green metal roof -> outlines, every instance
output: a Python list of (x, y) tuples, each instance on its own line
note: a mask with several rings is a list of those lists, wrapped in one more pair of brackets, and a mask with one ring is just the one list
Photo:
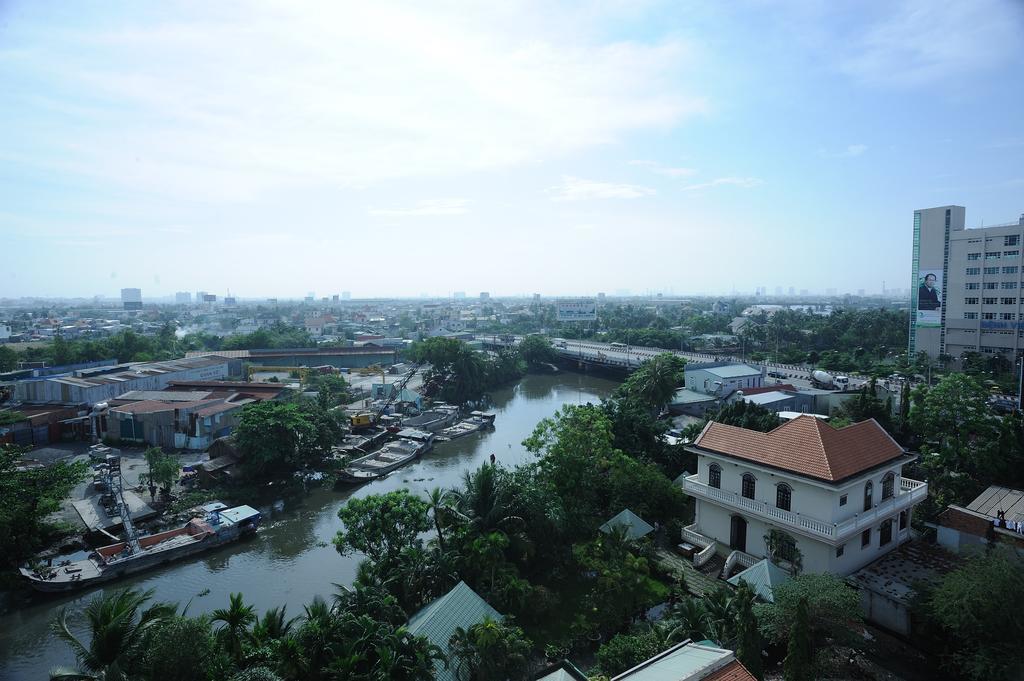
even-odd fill
[[(411, 633), (424, 636), (448, 655), (449, 642), (456, 629), (461, 628), (465, 630), (489, 617), (500, 622), (504, 617), (461, 580), (454, 588), (445, 595), (426, 606), (410, 618), (408, 628)], [(443, 661), (434, 661), (435, 680), (440, 681), (457, 681), (454, 664), (446, 668)]]
[(763, 559), (749, 568), (728, 579), (728, 583), (738, 586), (741, 580), (746, 582), (753, 590), (757, 596), (767, 602), (774, 602), (773, 590), (790, 579), (789, 574), (766, 559)]
[(638, 539), (653, 531), (653, 527), (630, 510), (625, 509), (604, 524), (600, 526), (600, 530), (606, 534), (610, 533), (613, 527), (622, 526), (627, 529), (627, 537), (632, 540)]

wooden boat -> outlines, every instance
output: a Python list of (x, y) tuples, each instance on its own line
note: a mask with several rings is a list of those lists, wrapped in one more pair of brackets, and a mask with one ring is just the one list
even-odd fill
[(55, 566), (23, 567), (18, 570), (34, 589), (43, 592), (67, 592), (105, 582), (160, 565), (231, 542), (256, 531), (262, 514), (255, 509), (246, 505), (230, 508), (218, 501), (202, 507), (204, 517), (194, 518), (182, 527), (102, 547), (83, 560), (65, 562)]
[(432, 447), (432, 437), (425, 441), (420, 441), (407, 438), (400, 438), (386, 444), (379, 450), (351, 461), (349, 465), (339, 473), (338, 483), (361, 484), (382, 477), (416, 459)]

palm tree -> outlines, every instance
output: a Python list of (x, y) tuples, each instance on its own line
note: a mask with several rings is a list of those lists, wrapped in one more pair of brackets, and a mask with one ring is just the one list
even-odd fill
[(495, 531), (505, 532), (509, 524), (515, 521), (522, 521), (521, 517), (509, 514), (508, 510), (509, 502), (508, 494), (499, 476), (499, 468), (490, 464), (484, 464), (474, 471), (465, 471), (463, 478), (462, 492), (452, 492), (457, 498), (456, 510), (458, 518), (467, 526), (471, 533), (480, 535)]
[(632, 394), (650, 407), (655, 415), (666, 404), (683, 381), (683, 363), (681, 359), (670, 353), (662, 353), (643, 363), (639, 369), (623, 383), (623, 388), (628, 394)]
[(252, 628), (251, 637), (259, 644), (282, 639), (289, 635), (294, 624), (299, 618), (286, 619), (286, 606), (268, 609), (262, 618), (257, 620)]
[(444, 553), (445, 547), (443, 530), (451, 511), (454, 500), (453, 496), (447, 491), (439, 487), (434, 487), (428, 494), (428, 509), (433, 520), (437, 536), (438, 544), (440, 551)]
[(216, 609), (211, 614), (211, 621), (216, 622), (221, 622), (225, 625), (218, 632), (223, 639), (229, 651), (237, 663), (242, 659), (242, 641), (248, 634), (248, 628), (258, 619), (253, 605), (245, 605), (242, 593), (231, 593), (229, 608), (225, 609)]
[(119, 681), (126, 678), (132, 663), (138, 659), (145, 635), (153, 627), (166, 621), (176, 614), (177, 605), (158, 602), (142, 611), (142, 606), (152, 598), (153, 591), (122, 590), (111, 595), (96, 596), (86, 607), (84, 613), (87, 619), (91, 636), (89, 644), (85, 645), (71, 632), (68, 622), (68, 612), (65, 607), (60, 610), (53, 626), (57, 636), (65, 640), (74, 651), (81, 670), (53, 670), (50, 678), (67, 680), (95, 678), (110, 681)]
[(686, 639), (701, 640), (707, 638), (710, 629), (708, 613), (701, 600), (693, 598), (684, 598), (671, 608), (670, 621), (676, 625), (673, 635)]

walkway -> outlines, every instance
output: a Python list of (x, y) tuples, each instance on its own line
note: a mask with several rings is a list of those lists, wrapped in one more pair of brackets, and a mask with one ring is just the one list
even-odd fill
[(701, 596), (714, 591), (723, 586), (728, 587), (727, 583), (718, 579), (715, 575), (719, 574), (724, 564), (723, 559), (718, 555), (703, 568), (712, 574), (707, 574), (693, 566), (692, 561), (666, 548), (658, 548), (655, 552), (655, 560), (662, 569), (674, 575), (682, 574), (686, 582), (688, 591), (694, 595)]

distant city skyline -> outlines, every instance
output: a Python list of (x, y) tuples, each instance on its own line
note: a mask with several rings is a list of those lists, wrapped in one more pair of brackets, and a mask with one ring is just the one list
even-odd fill
[(1024, 125), (1019, 112), (1024, 108), (1024, 4), (1013, 0), (784, 3), (643, 2), (582, 5), (528, 1), (511, 5), (391, 3), (176, 2), (93, 6), (13, 0), (0, 5), (0, 160), (0, 237), (6, 257), (0, 297), (117, 295), (122, 288), (141, 288), (146, 299), (203, 290), (239, 298), (302, 298), (308, 290), (382, 297), (465, 294), (594, 295), (599, 291), (670, 291), (729, 295), (734, 291), (875, 291), (908, 289), (913, 211), (950, 204), (966, 206), (968, 226), (1015, 221), (1024, 209)]

